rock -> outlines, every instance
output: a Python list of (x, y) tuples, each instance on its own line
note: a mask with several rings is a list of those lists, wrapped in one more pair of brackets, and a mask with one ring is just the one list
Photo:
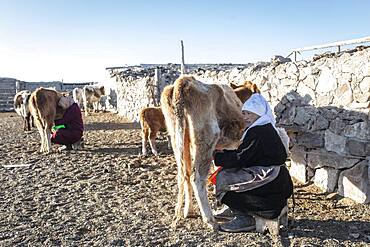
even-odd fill
[(329, 130), (333, 133), (339, 135), (340, 135), (346, 126), (346, 125), (338, 116), (337, 118), (330, 122)]
[(324, 67), (321, 71), (320, 75), (318, 79), (318, 83), (316, 88), (316, 92), (320, 94), (324, 94), (335, 90), (337, 86), (336, 78), (333, 76), (333, 72), (329, 69), (330, 68)]
[(293, 61), (290, 58), (281, 56), (282, 55), (274, 55), (271, 59), (271, 63), (276, 64), (278, 64), (290, 62)]
[(301, 126), (307, 126), (308, 123), (311, 118), (315, 115), (315, 111), (313, 107), (297, 107), (296, 110), (296, 114), (294, 119), (294, 123)]
[(333, 96), (327, 95), (320, 95), (316, 97), (316, 101), (315, 105), (318, 106), (327, 106), (331, 104), (333, 99)]
[(367, 149), (368, 143), (352, 139), (348, 139), (346, 144), (347, 148), (347, 152), (352, 155), (361, 156), (365, 157), (366, 156), (370, 156), (370, 150)]
[(320, 168), (315, 171), (314, 180), (314, 184), (321, 188), (322, 189), (327, 192), (332, 192), (336, 189), (338, 180), (339, 172), (340, 171), (329, 167), (322, 167), (324, 168)]
[(350, 104), (353, 100), (353, 96), (352, 91), (348, 83), (342, 85), (335, 90), (335, 99), (337, 103), (336, 104), (340, 106), (346, 106)]
[(317, 117), (313, 120), (315, 121), (311, 121), (311, 124), (309, 126), (309, 130), (311, 131), (324, 130), (328, 128), (329, 126), (329, 121), (321, 115), (317, 115)]
[(369, 95), (370, 91), (370, 75), (368, 76), (363, 78), (363, 80), (359, 83), (359, 87), (362, 92), (368, 95)]
[(363, 160), (357, 164), (353, 167), (349, 169), (342, 171), (339, 177), (338, 184), (338, 193), (343, 196), (350, 198), (359, 203), (370, 203), (370, 174), (369, 161)]
[(296, 137), (297, 141), (297, 145), (298, 144), (307, 148), (319, 148), (324, 147), (324, 132), (318, 132), (314, 133), (308, 132), (301, 132), (303, 133), (299, 133)]
[(331, 151), (335, 152), (339, 154), (345, 154), (346, 152), (346, 146), (347, 138), (340, 135), (335, 134), (330, 131), (331, 130), (326, 130), (325, 133), (325, 148), (327, 151)]
[(306, 183), (310, 180), (309, 179), (307, 175), (306, 166), (307, 165), (306, 156), (307, 156), (302, 148), (293, 148), (291, 151), (291, 156), (290, 154), (291, 162), (291, 166), (289, 170), (290, 174), (295, 178), (302, 183)]
[(338, 169), (350, 168), (351, 167), (360, 161), (360, 159), (351, 158), (347, 158), (342, 156), (334, 155), (331, 153), (326, 152), (322, 151), (323, 152), (309, 153), (308, 152), (307, 159), (307, 165), (312, 168), (315, 169), (325, 167), (329, 167), (333, 168)]
[(352, 138), (356, 138), (362, 140), (370, 140), (370, 129), (369, 122), (365, 121), (367, 122), (359, 122), (351, 125), (347, 125), (344, 130), (344, 136)]

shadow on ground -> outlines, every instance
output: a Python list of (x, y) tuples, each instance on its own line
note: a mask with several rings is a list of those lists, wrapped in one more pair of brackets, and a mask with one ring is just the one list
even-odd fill
[(136, 123), (113, 123), (105, 122), (107, 123), (101, 122), (92, 122), (94, 123), (89, 123), (85, 124), (85, 131), (98, 130), (111, 130), (130, 129), (140, 129), (140, 124)]

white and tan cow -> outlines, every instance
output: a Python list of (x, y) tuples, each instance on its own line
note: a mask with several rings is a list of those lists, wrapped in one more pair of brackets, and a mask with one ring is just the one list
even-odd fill
[(84, 104), (82, 103), (84, 102), (83, 99), (83, 89), (81, 88), (74, 88), (72, 91), (73, 98), (75, 103), (77, 103), (79, 106), (81, 110)]
[(17, 114), (21, 116), (23, 120), (23, 128), (26, 132), (31, 130), (31, 125), (34, 126), (29, 108), (29, 99), (32, 93), (28, 90), (24, 90), (17, 93), (14, 98), (14, 110), (15, 110)]
[(41, 144), (40, 153), (49, 153), (51, 149), (51, 129), (54, 124), (54, 120), (57, 118), (62, 118), (64, 110), (58, 106), (58, 103), (63, 94), (51, 89), (37, 88), (31, 95), (29, 101), (29, 107), (37, 128), (39, 132), (41, 139)]
[[(158, 153), (156, 147), (156, 142), (155, 140), (159, 132), (163, 132), (167, 131), (165, 123), (164, 115), (163, 115), (161, 107), (146, 107), (141, 110), (139, 114), (141, 127), (142, 131), (142, 154), (147, 155), (146, 147), (149, 139), (149, 143), (153, 154), (157, 157)], [(169, 149), (171, 144), (169, 136), (167, 136), (168, 144)]]
[(85, 116), (88, 116), (89, 112), (88, 106), (91, 104), (93, 105), (93, 110), (94, 112), (98, 111), (99, 102), (101, 97), (101, 96), (105, 95), (105, 90), (104, 86), (89, 85), (85, 85), (83, 89), (83, 94), (82, 94), (84, 106), (85, 114)]
[(240, 140), (242, 133), (246, 126), (241, 113), (241, 109), (242, 103), (233, 91), (232, 88), (227, 85), (205, 84), (190, 76), (182, 76), (175, 81), (174, 85), (166, 86), (161, 96), (161, 105), (169, 133), (171, 137), (171, 141), (175, 156), (178, 169), (178, 193), (177, 204), (175, 210), (175, 218), (173, 225), (175, 226), (181, 217), (181, 211), (185, 197), (184, 214), (185, 218), (193, 213), (192, 198), (192, 193), (194, 192), (204, 222), (213, 229), (217, 228), (217, 224), (211, 210), (207, 195), (206, 184), (213, 152), (216, 146), (219, 148), (234, 149), (240, 144)]

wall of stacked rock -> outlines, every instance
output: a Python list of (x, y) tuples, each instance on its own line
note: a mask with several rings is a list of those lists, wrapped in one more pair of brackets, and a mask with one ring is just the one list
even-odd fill
[(250, 80), (257, 84), (264, 95), (274, 108), (277, 119), (277, 124), (286, 128), (291, 138), (291, 166), (290, 171), (293, 176), (304, 183), (311, 181), (324, 190), (330, 192), (337, 191), (340, 195), (351, 198), (360, 203), (370, 203), (370, 120), (369, 109), (370, 87), (370, 48), (360, 48), (347, 52), (326, 54), (322, 56), (314, 57), (311, 61), (285, 62), (274, 60), (268, 64), (257, 64), (245, 68), (239, 67), (229, 70), (201, 70), (192, 74), (201, 81), (212, 83), (240, 83), (246, 80)]
[(138, 68), (119, 71), (112, 71), (111, 76), (116, 80), (117, 88), (117, 110), (119, 114), (126, 117), (132, 121), (139, 122), (139, 113), (142, 108), (150, 106), (159, 106), (160, 102), (160, 94), (165, 86), (174, 82), (179, 75), (179, 72), (170, 67), (161, 67), (159, 68)]

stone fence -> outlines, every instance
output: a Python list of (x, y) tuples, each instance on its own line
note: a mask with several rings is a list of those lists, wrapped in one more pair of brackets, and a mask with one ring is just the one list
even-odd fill
[[(58, 91), (72, 92), (73, 88), (82, 88), (86, 85), (90, 85), (95, 84), (94, 82), (76, 83), (64, 83), (59, 81), (45, 82), (28, 82), (22, 81), (12, 78), (4, 78), (0, 77), (0, 111), (13, 111), (13, 103), (14, 95), (18, 92), (22, 90), (26, 90), (33, 91), (40, 87), (48, 88), (52, 88)], [(105, 91), (106, 91), (106, 96), (101, 98), (101, 105), (104, 109), (114, 111), (116, 110), (116, 106), (117, 98), (115, 89), (107, 87)]]
[[(241, 83), (246, 80), (250, 80), (258, 85), (262, 93), (274, 108), (278, 124), (286, 129), (291, 139), (291, 166), (290, 171), (293, 176), (304, 183), (311, 181), (324, 190), (329, 192), (336, 191), (341, 195), (362, 203), (370, 203), (370, 121), (369, 110), (370, 88), (370, 48), (360, 47), (354, 50), (338, 53), (333, 53), (317, 56), (308, 61), (293, 62), (274, 60), (270, 63), (261, 63), (250, 65), (225, 68), (221, 66), (210, 68), (193, 68), (189, 73), (205, 83)], [(155, 69), (135, 72), (119, 73), (115, 76), (118, 83), (118, 109), (119, 113), (137, 121), (137, 115), (142, 106), (157, 105), (159, 95), (164, 85), (171, 84), (179, 75), (178, 68), (165, 67), (160, 69), (163, 74), (155, 76)]]

